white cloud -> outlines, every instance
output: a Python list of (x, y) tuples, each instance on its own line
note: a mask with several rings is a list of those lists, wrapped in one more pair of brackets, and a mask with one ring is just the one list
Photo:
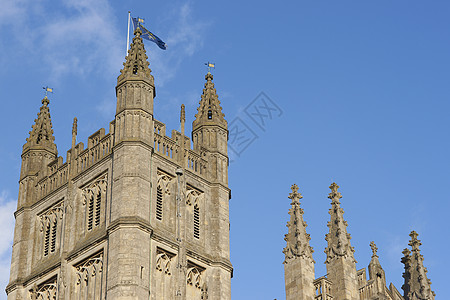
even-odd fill
[(43, 44), (42, 48), (44, 60), (51, 66), (52, 71), (52, 75), (55, 79), (64, 74), (70, 73), (71, 74), (84, 75), (91, 72), (100, 73), (106, 72), (108, 76), (116, 73), (122, 58), (120, 51), (120, 44), (118, 31), (114, 24), (114, 18), (109, 3), (105, 0), (83, 1), (66, 0), (64, 3), (70, 12), (69, 16), (65, 15), (56, 18), (51, 23), (47, 24), (39, 29), (39, 35), (43, 37)]
[(4, 289), (8, 283), (9, 280), (11, 256), (11, 249), (13, 241), (14, 227), (15, 222), (13, 214), (16, 208), (16, 200), (10, 198), (6, 191), (2, 191), (0, 195), (0, 228), (3, 228), (0, 232), (0, 290)]
[(1, 29), (13, 34), (15, 40), (1, 45), (2, 50), (25, 57), (30, 57), (35, 61), (40, 61), (43, 67), (48, 69), (48, 79), (53, 82), (58, 80), (64, 75), (84, 75), (91, 72), (101, 74), (106, 72), (106, 77), (116, 73), (123, 58), (120, 47), (119, 35), (111, 7), (107, 0), (67, 0), (57, 4), (51, 1), (39, 1), (21, 0), (17, 1), (1, 0), (0, 4), (7, 8), (0, 13)]
[[(6, 66), (12, 63), (11, 58), (29, 59), (31, 64), (39, 61), (43, 68), (48, 69), (48, 81), (55, 84), (65, 76), (69, 75), (84, 76), (93, 73), (108, 78), (115, 76), (121, 67), (125, 55), (125, 37), (122, 37), (117, 25), (117, 19), (108, 0), (65, 0), (61, 2), (49, 0), (0, 0), (0, 32), (12, 35), (11, 39), (0, 41), (0, 51), (5, 54), (2, 59), (2, 64)], [(157, 33), (168, 45), (168, 50), (162, 51), (155, 45), (146, 42), (147, 53), (153, 70), (156, 76), (158, 86), (162, 86), (173, 77), (183, 60), (191, 56), (203, 46), (205, 31), (209, 24), (194, 17), (190, 3), (186, 3), (180, 6), (178, 5), (162, 19)], [(149, 25), (151, 31), (154, 26)]]

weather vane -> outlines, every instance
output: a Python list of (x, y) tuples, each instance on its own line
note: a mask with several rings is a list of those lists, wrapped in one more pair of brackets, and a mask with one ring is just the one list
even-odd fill
[(48, 86), (44, 87), (43, 88), (45, 92), (45, 96), (46, 98), (49, 92), (52, 93), (53, 93), (53, 88), (49, 88)]
[(211, 68), (215, 69), (215, 63), (212, 63), (208, 62), (204, 64), (206, 65), (208, 69), (208, 73), (210, 73), (211, 69)]

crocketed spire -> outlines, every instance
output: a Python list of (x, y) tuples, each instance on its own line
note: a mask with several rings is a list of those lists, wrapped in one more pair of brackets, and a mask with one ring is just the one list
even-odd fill
[(411, 239), (408, 246), (411, 246), (412, 252), (407, 249), (403, 251), (404, 256), (401, 261), (405, 266), (405, 271), (403, 275), (405, 282), (402, 288), (404, 291), (404, 298), (407, 300), (434, 300), (435, 294), (431, 289), (431, 281), (426, 277), (427, 270), (423, 264), (423, 257), (420, 253), (419, 247), (422, 243), (417, 238), (419, 234), (413, 230), (410, 234)]
[(135, 35), (128, 51), (128, 54), (124, 63), (124, 67), (121, 71), (121, 73), (118, 77), (118, 83), (126, 79), (133, 78), (141, 79), (145, 79), (149, 80), (154, 85), (154, 79), (151, 74), (151, 70), (149, 67), (148, 57), (146, 53), (141, 35), (142, 34), (141, 30), (138, 26), (134, 32)]
[(213, 75), (209, 72), (205, 76), (206, 81), (201, 98), (199, 103), (198, 112), (195, 116), (196, 119), (193, 122), (193, 131), (203, 125), (218, 125), (226, 129), (228, 124), (224, 118), (226, 116), (222, 112), (222, 108), (218, 99), (218, 96), (214, 87), (213, 79)]
[(334, 258), (339, 257), (349, 258), (356, 263), (356, 261), (353, 254), (355, 250), (350, 243), (351, 237), (346, 229), (348, 225), (346, 221), (343, 219), (343, 215), (344, 211), (340, 206), (340, 202), (339, 201), (342, 197), (338, 190), (339, 186), (335, 183), (332, 183), (330, 187), (331, 192), (327, 198), (331, 199), (332, 208), (328, 210), (331, 216), (330, 220), (327, 225), (329, 228), (329, 232), (325, 238), (328, 243), (328, 247), (324, 250), (327, 256), (325, 263), (330, 263)]
[(300, 204), (299, 200), (303, 198), (301, 194), (298, 191), (298, 187), (295, 183), (291, 188), (292, 192), (290, 193), (288, 198), (292, 200), (290, 211), (289, 209), (290, 220), (287, 224), (288, 230), (288, 234), (285, 235), (285, 240), (287, 244), (283, 251), (285, 255), (285, 259), (284, 263), (288, 263), (290, 259), (297, 257), (307, 258), (314, 262), (312, 255), (313, 249), (309, 244), (310, 239), (310, 235), (306, 233), (306, 229), (307, 225), (303, 218), (304, 210), (300, 208)]
[(30, 148), (37, 149), (44, 149), (49, 151), (55, 154), (57, 153), (57, 148), (54, 142), (55, 138), (54, 139), (50, 114), (48, 104), (49, 106), (49, 100), (46, 95), (42, 100), (42, 105), (38, 114), (38, 118), (36, 119), (31, 131), (30, 130), (30, 135), (23, 147), (23, 150)]

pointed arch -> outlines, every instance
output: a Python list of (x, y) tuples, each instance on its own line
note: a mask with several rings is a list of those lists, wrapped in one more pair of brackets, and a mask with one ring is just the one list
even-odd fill
[(85, 226), (87, 232), (89, 232), (100, 226), (104, 221), (103, 213), (106, 201), (107, 185), (107, 174), (105, 174), (86, 187), (82, 189), (82, 203), (85, 208)]
[(163, 219), (164, 211), (164, 199), (166, 195), (170, 195), (170, 184), (173, 178), (174, 177), (160, 170), (158, 170), (157, 173), (157, 178), (156, 199), (155, 211), (156, 219), (160, 221), (164, 220)]

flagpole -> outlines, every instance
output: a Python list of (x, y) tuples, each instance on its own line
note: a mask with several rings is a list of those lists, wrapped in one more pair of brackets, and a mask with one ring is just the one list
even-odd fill
[(128, 55), (129, 45), (130, 45), (129, 40), (130, 24), (130, 11), (128, 11), (128, 24), (127, 39), (127, 47), (126, 56)]

